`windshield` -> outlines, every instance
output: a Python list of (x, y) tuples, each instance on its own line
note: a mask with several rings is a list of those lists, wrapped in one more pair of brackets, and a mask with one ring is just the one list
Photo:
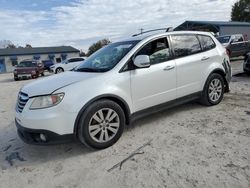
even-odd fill
[(66, 64), (68, 60), (66, 60), (68, 59), (64, 60), (60, 63), (65, 64)]
[(131, 49), (140, 41), (126, 41), (122, 42), (112, 43), (105, 47), (104, 47), (93, 54), (77, 67), (73, 70), (75, 71), (82, 72), (105, 72), (111, 70)]
[(218, 37), (217, 39), (220, 43), (224, 44), (222, 43), (229, 43), (231, 36), (220, 36), (222, 37)]
[(20, 62), (17, 66), (18, 67), (36, 67), (36, 63), (31, 61), (24, 61)]

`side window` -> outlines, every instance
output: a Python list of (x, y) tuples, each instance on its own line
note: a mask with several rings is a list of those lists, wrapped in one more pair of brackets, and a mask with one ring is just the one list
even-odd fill
[(138, 55), (148, 55), (150, 58), (150, 63), (151, 65), (167, 61), (168, 60), (171, 58), (170, 53), (170, 51), (168, 43), (166, 38), (160, 38), (162, 39), (158, 39), (149, 43), (140, 50), (137, 54)]
[(79, 60), (75, 58), (73, 59), (68, 60), (68, 63), (72, 63), (77, 61)]
[(173, 50), (175, 54), (175, 56), (180, 57), (182, 57), (197, 53), (201, 51), (201, 47), (197, 37), (194, 35), (173, 35), (171, 36), (172, 40)]
[(238, 42), (242, 42), (243, 41), (243, 37), (241, 36), (239, 36)]
[(201, 45), (203, 49), (203, 51), (205, 51), (215, 48), (216, 45), (215, 44), (211, 37), (203, 35), (198, 35), (198, 37), (200, 41)]

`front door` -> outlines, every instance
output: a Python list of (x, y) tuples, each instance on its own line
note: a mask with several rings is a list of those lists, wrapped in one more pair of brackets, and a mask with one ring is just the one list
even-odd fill
[(0, 73), (2, 73), (6, 72), (5, 60), (4, 59), (0, 59)]
[(175, 61), (171, 59), (171, 55), (167, 39), (165, 38), (160, 38), (146, 44), (135, 56), (140, 55), (148, 55), (150, 58), (150, 62), (151, 66), (148, 68), (137, 68), (131, 71), (131, 87), (132, 93), (133, 107), (135, 112), (149, 107), (169, 101), (176, 99), (176, 72)]

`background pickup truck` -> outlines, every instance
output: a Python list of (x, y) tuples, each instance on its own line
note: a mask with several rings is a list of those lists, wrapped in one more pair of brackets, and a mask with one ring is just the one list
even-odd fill
[(244, 56), (250, 52), (250, 41), (245, 41), (243, 35), (241, 34), (235, 34), (231, 35), (225, 35), (217, 37), (218, 41), (227, 49), (230, 56), (231, 57), (233, 57)]

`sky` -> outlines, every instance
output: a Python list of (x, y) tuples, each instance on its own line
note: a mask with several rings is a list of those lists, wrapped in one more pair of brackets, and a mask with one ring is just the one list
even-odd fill
[(147, 30), (152, 29), (166, 27), (175, 27), (187, 20), (229, 21), (232, 5), (238, 0), (145, 0), (0, 0), (0, 40), (10, 40), (15, 44), (23, 46), (30, 43), (33, 47), (50, 46), (70, 45), (86, 52), (90, 44), (100, 39), (107, 38), (114, 41), (131, 36), (133, 34), (138, 33), (140, 28)]

